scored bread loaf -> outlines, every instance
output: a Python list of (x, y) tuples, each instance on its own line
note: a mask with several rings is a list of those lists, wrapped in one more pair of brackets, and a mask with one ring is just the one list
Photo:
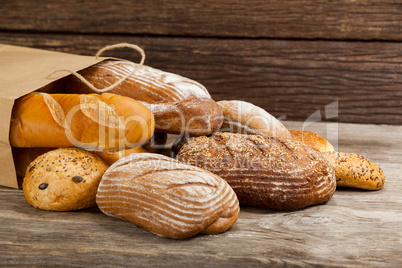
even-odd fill
[(237, 194), (240, 204), (276, 210), (294, 210), (303, 208), (307, 206), (323, 203), (329, 200), (335, 192), (336, 184), (334, 170), (320, 152), (296, 141), (278, 139), (261, 135), (249, 135), (232, 133), (218, 132), (210, 137), (196, 137), (192, 139), (181, 148), (177, 158), (184, 163), (194, 165), (212, 172), (220, 176), (228, 182)]
[[(157, 132), (174, 133), (188, 132), (194, 135), (200, 135), (209, 134), (219, 129), (222, 123), (222, 113), (216, 103), (212, 100), (210, 95), (204, 86), (197, 82), (179, 75), (163, 71), (144, 65), (136, 71), (136, 72), (110, 91), (109, 92), (129, 97), (148, 104), (152, 104), (151, 108), (155, 116), (156, 128)], [(113, 84), (123, 77), (130, 74), (137, 65), (130, 62), (114, 60), (106, 60), (82, 70), (80, 74), (87, 80), (97, 88), (102, 89)], [(96, 93), (73, 75), (66, 80), (66, 91), (69, 93)], [(190, 119), (197, 116), (196, 120)]]
[(187, 238), (200, 233), (211, 234), (223, 232), (230, 228), (237, 220), (239, 212), (239, 205), (236, 195), (228, 184), (218, 176), (202, 169), (181, 163), (171, 158), (156, 154), (144, 153), (142, 154), (133, 154), (121, 159), (111, 166), (104, 175), (99, 186), (96, 198), (97, 205), (105, 214), (129, 221), (159, 235), (175, 238)]
[(334, 147), (332, 146), (328, 140), (327, 140), (322, 136), (312, 131), (300, 130), (289, 130), (294, 140), (295, 140), (315, 148), (321, 152), (327, 152), (334, 151)]
[(337, 182), (337, 186), (344, 187), (358, 188), (362, 189), (371, 190), (378, 190), (384, 187), (385, 181), (385, 176), (381, 168), (376, 165), (375, 163), (371, 162), (366, 158), (362, 156), (353, 153), (335, 152), (327, 152), (323, 154), (329, 161), (334, 169)]
[(222, 126), (222, 130), (234, 133), (248, 134), (261, 135), (265, 135), (269, 137), (273, 137), (285, 139), (292, 139), (292, 136), (282, 123), (263, 109), (251, 103), (243, 101), (234, 100), (232, 101), (221, 101), (217, 102), (221, 109), (224, 117)]
[(92, 150), (117, 150), (139, 146), (152, 137), (154, 128), (154, 118), (150, 110), (137, 101), (130, 98), (108, 93), (83, 95), (77, 94), (60, 94), (30, 93), (16, 100), (12, 112), (9, 140), (12, 147), (65, 147), (76, 146)]

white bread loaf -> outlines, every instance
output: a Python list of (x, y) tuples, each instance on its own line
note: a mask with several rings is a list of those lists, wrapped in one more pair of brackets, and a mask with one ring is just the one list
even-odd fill
[(234, 133), (260, 135), (284, 139), (292, 139), (292, 136), (283, 124), (277, 119), (263, 109), (253, 104), (243, 101), (234, 100), (232, 101), (221, 101), (217, 102), (221, 109), (224, 117), (222, 127), (221, 127), (223, 131)]
[(187, 238), (200, 233), (210, 234), (223, 232), (230, 228), (237, 220), (239, 212), (239, 204), (236, 195), (230, 186), (220, 177), (202, 169), (181, 163), (176, 160), (162, 155), (147, 153), (133, 154), (121, 159), (111, 166), (104, 175), (99, 186), (96, 198), (97, 205), (105, 214), (129, 221), (159, 235), (175, 238)]

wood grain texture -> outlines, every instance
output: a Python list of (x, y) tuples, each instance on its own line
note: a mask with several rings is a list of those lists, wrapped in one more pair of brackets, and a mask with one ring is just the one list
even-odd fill
[[(143, 48), (147, 55), (146, 64), (167, 71), (179, 74), (197, 81), (205, 86), (215, 100), (242, 100), (250, 102), (263, 108), (276, 117), (303, 121), (317, 111), (320, 120), (329, 120), (343, 122), (387, 124), (402, 124), (402, 93), (400, 89), (402, 84), (402, 44), (395, 42), (363, 42), (272, 40), (159, 37), (140, 37), (115, 35), (111, 36), (105, 35), (29, 34), (0, 32), (0, 42), (79, 54), (94, 55), (98, 49), (106, 45), (122, 42), (136, 43)], [(139, 62), (139, 54), (128, 49), (120, 49), (104, 54)], [(327, 106), (339, 106), (329, 114)]]
[(19, 0), (10, 1), (2, 0), (0, 4), (0, 29), (5, 30), (45, 32), (69, 32), (92, 33), (133, 34), (188, 36), (244, 37), (253, 38), (347, 39), (364, 40), (402, 40), (402, 7), (401, 3), (393, 1), (358, 0), (324, 1), (294, 0), (290, 1), (272, 0), (265, 1), (257, 0), (246, 1), (242, 0), (226, 0), (184, 1), (174, 0), (170, 1), (148, 0), (131, 1), (127, 0), (113, 1), (78, 1), (57, 1), (51, 0), (41, 1)]
[[(308, 126), (309, 130), (315, 131), (327, 138), (341, 151), (358, 153), (377, 163), (385, 172), (387, 180), (385, 187), (379, 191), (370, 191), (338, 189), (332, 199), (326, 204), (292, 212), (275, 212), (266, 210), (242, 207), (239, 219), (232, 229), (220, 235), (202, 235), (182, 241), (159, 237), (130, 223), (104, 215), (96, 208), (75, 212), (51, 212), (41, 211), (29, 206), (25, 200), (22, 191), (0, 187), (0, 217), (1, 221), (0, 244), (0, 266), (61, 266), (65, 267), (82, 266), (116, 267), (131, 266), (176, 266), (187, 267), (191, 265), (208, 267), (259, 266), (280, 266), (355, 267), (398, 267), (402, 261), (402, 200), (401, 191), (402, 169), (400, 163), (402, 148), (400, 141), (401, 126), (389, 126), (346, 124), (338, 124), (338, 131), (329, 131), (331, 124), (318, 123)], [(284, 122), (288, 128), (302, 128), (302, 122)]]

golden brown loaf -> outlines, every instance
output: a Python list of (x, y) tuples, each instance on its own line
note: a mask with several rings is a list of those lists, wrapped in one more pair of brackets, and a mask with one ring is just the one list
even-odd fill
[(26, 175), (23, 181), (23, 191), (28, 203), (37, 208), (45, 210), (62, 211), (78, 210), (95, 206), (96, 196), (97, 189), (102, 176), (108, 167), (102, 160), (95, 155), (77, 148), (62, 148), (45, 153), (34, 160), (29, 166), (26, 172)]
[(220, 176), (230, 184), (236, 193), (241, 204), (276, 210), (294, 210), (328, 201), (335, 192), (336, 183), (333, 169), (320, 152), (296, 141), (275, 139), (261, 135), (251, 135), (228, 133), (216, 133), (210, 137), (195, 137), (182, 147), (177, 158), (182, 162), (203, 168)]
[[(155, 115), (156, 129), (159, 132), (174, 133), (180, 133), (184, 131), (190, 132), (194, 135), (198, 135), (209, 134), (219, 129), (222, 122), (222, 113), (215, 102), (211, 99), (210, 95), (204, 86), (197, 82), (179, 75), (162, 71), (148, 66), (144, 65), (122, 83), (108, 92), (130, 97), (148, 104), (152, 104), (151, 108)], [(126, 61), (107, 60), (87, 68), (79, 73), (97, 88), (102, 89), (113, 84), (126, 75), (130, 74), (137, 65)], [(66, 83), (66, 89), (68, 93), (94, 93), (92, 90), (78, 79), (72, 76)], [(198, 119), (191, 119), (195, 117)]]
[(13, 107), (10, 130), (10, 144), (14, 147), (64, 147), (77, 146), (92, 150), (116, 150), (140, 146), (152, 136), (154, 128), (154, 119), (151, 111), (142, 104), (130, 98), (108, 93), (100, 95), (96, 94), (81, 95), (77, 94), (59, 94), (31, 93), (17, 99)]
[(125, 149), (118, 151), (94, 151), (93, 153), (97, 155), (100, 158), (109, 166), (116, 162), (120, 159), (134, 153), (147, 153), (147, 152), (144, 148), (140, 147), (134, 147), (136, 148)]
[(233, 101), (219, 101), (218, 104), (221, 108), (224, 118), (222, 126), (222, 130), (234, 133), (262, 135), (284, 139), (292, 139), (292, 137), (288, 130), (284, 127), (282, 123), (263, 109), (248, 102), (235, 100)]
[(303, 130), (305, 131), (299, 130), (289, 130), (294, 140), (295, 140), (315, 148), (321, 152), (325, 152), (334, 151), (334, 147), (330, 144), (328, 140), (327, 140), (322, 136), (314, 132)]
[(175, 238), (187, 238), (200, 233), (210, 234), (223, 232), (230, 228), (237, 220), (239, 212), (239, 205), (235, 194), (229, 185), (221, 178), (207, 171), (180, 162), (171, 158), (156, 154), (145, 153), (141, 154), (133, 154), (118, 161), (108, 169), (101, 181), (96, 198), (98, 206), (104, 213), (131, 222), (159, 235)]
[(195, 98), (171, 103), (149, 104), (144, 104), (153, 112), (155, 119), (155, 129), (160, 133), (165, 133), (176, 134), (187, 133), (193, 136), (208, 135), (220, 129), (223, 121), (223, 117), (222, 112), (218, 104), (210, 98)]
[(323, 154), (329, 161), (334, 169), (337, 182), (337, 186), (346, 187), (359, 188), (369, 190), (379, 190), (384, 186), (385, 182), (385, 176), (381, 168), (378, 167), (375, 163), (371, 162), (366, 158), (362, 156), (355, 154), (351, 153), (335, 152), (327, 152)]

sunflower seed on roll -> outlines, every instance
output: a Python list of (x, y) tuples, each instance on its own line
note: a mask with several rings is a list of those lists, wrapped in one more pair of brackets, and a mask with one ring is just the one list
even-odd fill
[(251, 135), (231, 133), (216, 133), (210, 137), (196, 137), (192, 139), (182, 147), (177, 157), (182, 162), (203, 168), (220, 176), (230, 184), (238, 196), (240, 204), (276, 210), (294, 210), (317, 204), (323, 203), (329, 200), (335, 192), (336, 184), (334, 171), (329, 163), (320, 152), (304, 144), (290, 140), (282, 140), (259, 135)]
[(102, 178), (96, 197), (97, 205), (104, 213), (133, 223), (159, 235), (175, 238), (188, 238), (200, 233), (211, 234), (225, 232), (236, 222), (239, 212), (239, 204), (236, 195), (226, 181), (214, 174), (196, 167), (184, 164), (174, 159), (159, 154), (143, 153), (141, 154), (133, 154), (119, 160), (109, 168)]

